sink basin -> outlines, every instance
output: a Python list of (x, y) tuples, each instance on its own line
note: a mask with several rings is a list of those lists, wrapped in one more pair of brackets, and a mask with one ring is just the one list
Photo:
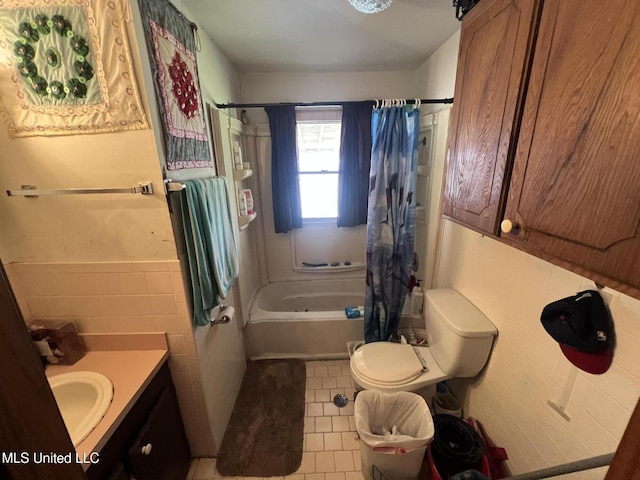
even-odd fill
[(113, 395), (113, 385), (107, 377), (97, 372), (83, 371), (77, 371), (53, 376), (48, 378), (49, 383), (74, 447), (83, 441), (102, 419), (110, 406)]

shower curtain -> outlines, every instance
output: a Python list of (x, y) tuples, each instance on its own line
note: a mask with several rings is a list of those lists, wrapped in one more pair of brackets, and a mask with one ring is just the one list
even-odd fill
[(386, 341), (396, 333), (408, 288), (413, 256), (415, 223), (415, 191), (420, 111), (410, 106), (392, 106), (374, 110), (372, 118), (372, 134), (373, 138), (367, 223), (367, 264), (364, 325), (365, 342)]

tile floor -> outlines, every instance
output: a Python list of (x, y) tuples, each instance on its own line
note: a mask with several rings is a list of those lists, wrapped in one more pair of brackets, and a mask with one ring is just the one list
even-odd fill
[[(264, 477), (270, 480), (362, 480), (360, 449), (353, 413), (354, 388), (351, 377), (348, 360), (307, 361), (307, 374), (305, 400), (304, 439), (302, 463), (299, 469), (292, 474), (284, 477)], [(216, 458), (202, 458), (193, 460), (187, 480), (206, 480), (224, 478), (239, 480), (257, 480), (263, 477), (223, 477), (216, 471)], [(346, 394), (350, 401), (346, 407), (338, 408), (332, 402), (333, 396), (339, 393)]]

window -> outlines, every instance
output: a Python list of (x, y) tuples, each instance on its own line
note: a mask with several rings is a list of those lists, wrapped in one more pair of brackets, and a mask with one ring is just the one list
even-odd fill
[(338, 183), (339, 161), (341, 126), (341, 108), (332, 107), (325, 109), (306, 109), (302, 108), (297, 110), (297, 129), (298, 163), (301, 206), (303, 220), (336, 219), (338, 210)]

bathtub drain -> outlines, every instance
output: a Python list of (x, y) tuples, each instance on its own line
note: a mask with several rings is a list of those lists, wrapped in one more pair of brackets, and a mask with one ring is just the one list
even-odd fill
[(344, 394), (336, 394), (333, 399), (333, 402), (337, 407), (342, 408), (346, 406), (349, 402), (349, 401), (348, 397)]

